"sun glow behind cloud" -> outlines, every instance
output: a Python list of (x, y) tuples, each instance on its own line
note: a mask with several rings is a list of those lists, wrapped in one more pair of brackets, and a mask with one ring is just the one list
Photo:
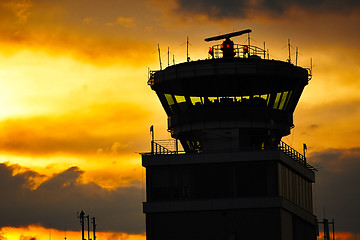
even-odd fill
[[(148, 139), (143, 133), (148, 131), (149, 125), (148, 121), (154, 118), (149, 113), (163, 111), (160, 106), (154, 108), (157, 101), (155, 96), (146, 91), (146, 67), (133, 65), (121, 65), (115, 62), (109, 65), (101, 65), (83, 61), (75, 58), (70, 54), (54, 55), (45, 51), (38, 51), (35, 47), (14, 52), (10, 51), (0, 54), (0, 83), (3, 87), (0, 91), (0, 112), (1, 124), (0, 161), (27, 167), (48, 176), (72, 166), (83, 166), (86, 172), (83, 177), (84, 182), (96, 181), (101, 186), (112, 189), (120, 186), (141, 185), (142, 175), (138, 153), (148, 149)], [(147, 101), (143, 101), (144, 97), (148, 97)]]

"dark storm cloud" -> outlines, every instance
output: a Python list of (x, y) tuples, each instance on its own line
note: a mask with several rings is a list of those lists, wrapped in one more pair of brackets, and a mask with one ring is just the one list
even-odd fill
[(312, 154), (311, 157), (312, 161), (318, 162), (320, 166), (319, 172), (316, 173), (315, 194), (315, 209), (320, 220), (324, 217), (324, 208), (328, 219), (334, 218), (336, 223), (336, 231), (345, 232), (359, 232), (360, 230), (358, 219), (360, 219), (360, 190), (359, 186), (360, 182), (360, 177), (359, 173), (360, 167), (360, 148), (353, 148), (351, 149), (328, 149), (328, 150)]
[(285, 0), (211, 0), (202, 0), (198, 1), (186, 0), (178, 0), (178, 8), (175, 10), (185, 13), (205, 14), (211, 18), (223, 18), (232, 17), (237, 18), (252, 17), (259, 13), (264, 13), (272, 17), (282, 17), (286, 12), (292, 8), (299, 8), (304, 11), (318, 14), (321, 13), (331, 13), (335, 12), (343, 14), (354, 11), (359, 11), (360, 6), (360, 2), (356, 0), (347, 0), (343, 1), (333, 0), (291, 0), (293, 1)]
[(1, 194), (0, 203), (0, 227), (10, 226), (15, 227), (26, 226), (32, 224), (40, 224), (45, 227), (50, 227), (63, 230), (65, 226), (69, 230), (80, 231), (79, 219), (77, 219), (76, 213), (82, 210), (91, 217), (96, 217), (99, 231), (114, 231), (132, 233), (142, 233), (145, 231), (144, 226), (144, 219), (141, 207), (141, 189), (130, 187), (120, 187), (114, 190), (108, 190), (101, 187), (95, 183), (90, 183), (84, 184), (79, 181), (83, 172), (75, 166), (55, 175), (42, 183), (35, 189), (30, 189), (32, 179), (40, 174), (30, 170), (15, 174), (16, 167), (13, 165), (0, 164), (0, 190)]

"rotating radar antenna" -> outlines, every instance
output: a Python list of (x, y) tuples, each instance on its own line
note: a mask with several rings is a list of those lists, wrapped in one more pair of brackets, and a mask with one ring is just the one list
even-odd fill
[[(236, 52), (234, 48), (234, 42), (229, 39), (232, 37), (239, 36), (244, 34), (252, 32), (250, 29), (246, 29), (246, 30), (239, 31), (222, 35), (212, 37), (204, 39), (207, 42), (220, 40), (225, 39), (221, 45), (221, 50), (223, 53), (223, 57), (226, 58), (231, 58), (235, 56), (236, 54)], [(214, 49), (210, 48), (209, 53), (212, 55), (213, 50)], [(246, 48), (247, 51), (248, 47), (248, 45)]]
[(248, 29), (244, 30), (235, 32), (222, 35), (217, 36), (204, 39), (204, 40), (208, 42), (213, 41), (224, 39), (230, 39), (232, 37), (239, 36), (247, 33), (251, 33), (252, 31), (251, 29)]

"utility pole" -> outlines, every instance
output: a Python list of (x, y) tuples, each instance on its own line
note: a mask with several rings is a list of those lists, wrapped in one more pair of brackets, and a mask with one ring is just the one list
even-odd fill
[(90, 240), (90, 225), (89, 221), (90, 223), (89, 219), (89, 215), (87, 215), (86, 218), (87, 218), (87, 222), (88, 234), (88, 240)]
[(319, 222), (319, 223), (324, 225), (324, 240), (330, 240), (329, 228), (329, 224), (332, 224), (332, 240), (335, 240), (335, 225), (334, 220), (333, 218), (331, 222), (327, 221), (329, 220), (325, 218), (324, 217), (323, 222)]
[(96, 228), (95, 217), (92, 218), (93, 230), (93, 240), (96, 240)]
[(86, 240), (84, 238), (84, 218), (85, 214), (82, 210), (79, 215), (79, 212), (78, 214), (78, 218), (80, 218), (80, 222), (82, 229), (82, 240)]

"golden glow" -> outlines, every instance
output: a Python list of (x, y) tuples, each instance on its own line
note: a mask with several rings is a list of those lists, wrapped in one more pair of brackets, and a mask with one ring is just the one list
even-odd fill
[[(64, 239), (65, 237), (70, 240), (73, 239), (81, 239), (81, 231), (75, 231), (61, 231), (54, 229), (45, 228), (40, 226), (34, 225), (26, 227), (6, 227), (0, 228), (0, 235), (1, 239), (8, 240), (37, 240), (60, 239)], [(100, 232), (102, 231), (96, 233), (97, 239), (110, 240), (120, 240), (124, 239), (131, 240), (145, 240), (145, 234), (130, 234), (119, 232)]]
[[(184, 13), (178, 10), (181, 1), (140, 0), (130, 1), (85, 1), (57, 1), (5, 0), (0, 4), (0, 162), (19, 165), (14, 174), (28, 169), (38, 172), (39, 176), (32, 180), (34, 188), (53, 175), (74, 166), (84, 171), (80, 181), (84, 183), (93, 182), (108, 189), (126, 186), (139, 187), (144, 181), (139, 152), (150, 151), (150, 140), (149, 127), (155, 123), (155, 139), (165, 139), (170, 137), (166, 126), (166, 115), (153, 91), (146, 85), (148, 66), (152, 70), (160, 69), (156, 46), (160, 43), (163, 68), (167, 65), (165, 48), (170, 47), (170, 66), (173, 54), (176, 63), (186, 62), (186, 36), (190, 36), (189, 56), (192, 61), (207, 58), (209, 43), (203, 42), (204, 38), (248, 27), (254, 30), (250, 40), (261, 48), (264, 40), (270, 51), (270, 59), (287, 60), (287, 49), (283, 48), (290, 37), (294, 46), (300, 46), (299, 66), (310, 67), (309, 58), (313, 58), (313, 78), (305, 89), (294, 116), (295, 127), (285, 141), (300, 150), (304, 141), (309, 147), (309, 153), (331, 148), (359, 148), (360, 125), (360, 85), (358, 80), (360, 76), (360, 52), (358, 48), (359, 31), (354, 31), (354, 26), (360, 26), (358, 14), (310, 14), (303, 9), (292, 7), (281, 17), (273, 18), (250, 11), (246, 18), (229, 17), (217, 18), (213, 15), (219, 11), (214, 5), (212, 15), (201, 12)], [(26, 228), (2, 228), (0, 238), (11, 239), (31, 238), (48, 239), (50, 231), (54, 239), (64, 239), (64, 232), (32, 225)], [(99, 239), (145, 239), (144, 235), (99, 232)], [(68, 231), (68, 239), (80, 239), (80, 233)], [(242, 45), (248, 39), (240, 37), (233, 40)], [(185, 100), (180, 96), (174, 96), (177, 103)], [(347, 233), (337, 234), (345, 239)], [(285, 109), (287, 103), (279, 101)], [(293, 63), (295, 57), (292, 49)]]

